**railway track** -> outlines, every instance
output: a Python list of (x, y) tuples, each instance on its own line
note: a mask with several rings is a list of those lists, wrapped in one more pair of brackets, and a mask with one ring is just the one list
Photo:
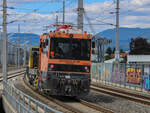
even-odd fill
[[(62, 104), (63, 102), (63, 106), (65, 102), (65, 106), (66, 108), (70, 107), (73, 112), (75, 111), (75, 113), (84, 113), (82, 112), (86, 113), (88, 112), (88, 113), (92, 112), (90, 113), (116, 113), (111, 110), (103, 107), (102, 107), (86, 101), (81, 99), (75, 98), (63, 97), (64, 98), (59, 97), (61, 98), (57, 99), (57, 101), (61, 101)], [(69, 98), (69, 100), (67, 99)]]
[(32, 90), (37, 93), (37, 92), (44, 97), (48, 98), (49, 100), (50, 101), (51, 101), (64, 108), (71, 112), (76, 113), (88, 113), (86, 112), (91, 113), (89, 112), (94, 113), (92, 112), (97, 113), (116, 113), (114, 112), (113, 111), (100, 106), (96, 105), (92, 103), (90, 103), (84, 100), (72, 98), (65, 97), (61, 97), (47, 96), (48, 95), (41, 92), (42, 91), (38, 91), (33, 87), (31, 87), (25, 78), (23, 80), (25, 84), (26, 85)]
[(118, 90), (114, 88), (114, 89), (107, 87), (101, 85), (101, 87), (99, 84), (99, 86), (92, 84), (91, 87), (92, 90), (106, 94), (108, 94), (114, 96), (119, 97), (130, 100), (131, 101), (132, 101), (146, 105), (150, 105), (150, 97), (134, 93), (129, 92), (122, 90)]
[[(10, 73), (9, 73), (7, 78), (10, 79), (24, 74), (25, 72), (25, 70), (20, 70), (22, 71), (18, 71)], [(3, 78), (4, 77), (0, 76), (0, 82), (2, 82)]]
[(80, 103), (81, 103), (87, 106), (102, 112), (105, 113), (115, 113), (115, 112), (109, 109), (95, 105), (84, 100), (81, 100), (80, 98)]

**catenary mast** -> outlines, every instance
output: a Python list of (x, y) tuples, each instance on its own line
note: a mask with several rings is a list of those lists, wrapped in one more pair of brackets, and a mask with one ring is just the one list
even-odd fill
[(84, 11), (83, 4), (83, 0), (78, 0), (78, 18), (77, 23), (78, 21), (77, 26), (78, 24), (78, 29), (81, 29), (83, 32), (83, 17)]

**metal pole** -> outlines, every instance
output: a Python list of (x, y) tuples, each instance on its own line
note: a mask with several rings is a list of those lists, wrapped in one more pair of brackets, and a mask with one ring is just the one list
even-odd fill
[(100, 62), (100, 45), (98, 41), (98, 62)]
[(32, 46), (30, 45), (31, 43), (31, 32), (29, 32), (29, 46)]
[(118, 43), (119, 39), (119, 0), (117, 0), (117, 4), (115, 5), (117, 5), (116, 10), (116, 47), (115, 56), (115, 60), (118, 61), (120, 56), (119, 55), (119, 47)]
[(65, 0), (63, 0), (63, 26), (65, 23)]
[(24, 68), (26, 65), (26, 41), (24, 41)]
[(102, 55), (102, 63), (104, 63), (105, 57), (104, 59), (105, 55), (105, 40), (104, 38), (102, 45), (102, 52), (103, 50)]
[(0, 42), (1, 40), (0, 45), (1, 43), (0, 48), (0, 63), (2, 66), (2, 48), (1, 50), (2, 46), (2, 39), (3, 41), (2, 32), (2, 28), (0, 28)]
[(56, 15), (56, 25), (58, 25), (58, 15)]
[(83, 0), (78, 0), (78, 29), (81, 29), (83, 32), (83, 17), (84, 11), (83, 4)]
[(2, 40), (2, 30), (1, 32), (2, 28), (0, 28), (0, 40)]
[(3, 69), (2, 67), (3, 79), (5, 81), (7, 81), (7, 14), (6, 16), (7, 12), (7, 8), (6, 10), (7, 5), (7, 1), (5, 0), (3, 0)]
[(16, 69), (18, 67), (17, 62), (17, 44), (14, 44), (15, 54), (15, 61)]
[(20, 25), (18, 23), (18, 68), (20, 68)]

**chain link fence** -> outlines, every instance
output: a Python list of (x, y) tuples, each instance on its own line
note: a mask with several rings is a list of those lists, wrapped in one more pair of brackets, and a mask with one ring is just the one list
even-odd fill
[(143, 91), (149, 91), (150, 89), (150, 64), (129, 64), (121, 63), (117, 64), (113, 63), (93, 63), (92, 66), (91, 72), (92, 77), (92, 81), (98, 83), (103, 83), (105, 85), (112, 85), (125, 88), (130, 88), (134, 90)]

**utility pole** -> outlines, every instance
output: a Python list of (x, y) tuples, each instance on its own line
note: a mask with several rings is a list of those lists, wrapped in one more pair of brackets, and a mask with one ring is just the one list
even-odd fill
[(31, 32), (29, 32), (29, 48), (31, 45), (30, 46), (31, 43)]
[(78, 13), (78, 21), (77, 19), (78, 25), (78, 29), (81, 29), (83, 32), (83, 17), (84, 11), (83, 4), (83, 0), (78, 0), (78, 11), (77, 9)]
[(18, 55), (18, 41), (17, 44), (14, 44), (15, 50), (15, 60), (16, 68), (18, 68), (18, 59), (17, 61)]
[(2, 28), (0, 28), (0, 40), (2, 40)]
[(2, 69), (3, 67), (2, 71), (3, 75), (3, 80), (6, 81), (7, 81), (7, 14), (6, 16), (7, 12), (7, 8), (6, 10), (7, 6), (7, 1), (5, 0), (3, 0), (3, 62)]
[(20, 25), (18, 23), (18, 68), (20, 68)]
[(65, 23), (65, 0), (63, 0), (63, 26)]
[(26, 41), (24, 39), (24, 67), (26, 67)]
[(119, 61), (119, 56), (120, 58), (119, 51), (119, 42), (118, 44), (119, 40), (119, 0), (117, 0), (116, 5), (116, 45), (115, 58), (116, 61)]
[[(2, 42), (1, 44), (2, 40), (2, 32), (0, 27), (0, 42), (1, 40), (0, 44), (2, 45)], [(0, 63), (2, 66), (2, 52), (0, 52)], [(3, 47), (1, 46), (0, 46), (1, 48)]]
[(56, 25), (58, 25), (58, 14), (56, 14)]

